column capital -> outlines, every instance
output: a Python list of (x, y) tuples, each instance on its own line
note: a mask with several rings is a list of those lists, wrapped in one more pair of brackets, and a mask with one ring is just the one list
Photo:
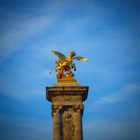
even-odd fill
[(59, 113), (62, 108), (62, 105), (52, 105), (52, 114), (55, 113)]
[(75, 105), (73, 106), (74, 112), (81, 113), (79, 112), (83, 112), (84, 106), (83, 104), (79, 105)]

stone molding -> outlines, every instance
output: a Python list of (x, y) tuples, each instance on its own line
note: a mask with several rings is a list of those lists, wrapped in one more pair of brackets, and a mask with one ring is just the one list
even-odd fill
[(51, 101), (52, 103), (52, 99), (57, 96), (59, 98), (58, 96), (65, 96), (63, 95), (70, 96), (79, 96), (77, 95), (81, 96), (83, 102), (84, 101), (87, 99), (88, 88), (90, 87), (86, 86), (67, 86), (69, 87), (63, 86), (59, 86), (57, 87), (46, 87), (46, 96), (47, 100)]

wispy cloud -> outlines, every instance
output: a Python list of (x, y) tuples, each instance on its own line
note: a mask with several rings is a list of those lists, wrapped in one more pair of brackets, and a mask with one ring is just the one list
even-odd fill
[(130, 99), (131, 97), (135, 97), (136, 95), (140, 95), (140, 83), (132, 83), (134, 84), (129, 84), (124, 86), (115, 92), (114, 92), (107, 96), (102, 97), (98, 100), (95, 102), (98, 104), (103, 104), (116, 103), (121, 101), (125, 101)]
[(49, 18), (45, 16), (33, 17), (27, 16), (29, 17), (24, 17), (17, 20), (16, 18), (11, 21), (11, 24), (13, 25), (8, 25), (11, 27), (6, 27), (9, 29), (6, 29), (4, 33), (1, 34), (0, 43), (1, 44), (0, 49), (0, 61), (4, 60), (5, 59), (11, 54), (15, 51), (20, 49), (22, 45), (23, 46), (24, 46), (23, 44), (27, 43), (31, 38), (29, 37), (33, 37), (35, 36), (47, 28), (50, 21), (50, 19)]

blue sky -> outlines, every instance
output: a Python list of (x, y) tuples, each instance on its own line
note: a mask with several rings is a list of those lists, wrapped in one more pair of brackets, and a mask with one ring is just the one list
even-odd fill
[(74, 77), (83, 85), (89, 86), (89, 93), (88, 98), (85, 103), (85, 107), (83, 119), (84, 140), (136, 140), (140, 139), (140, 78), (139, 74), (140, 68), (140, 61), (139, 57), (140, 53), (140, 4), (139, 0), (51, 0), (1, 0), (0, 3), (0, 140), (23, 140), (27, 139), (34, 140), (52, 140), (52, 130), (51, 105), (45, 98), (45, 86), (51, 86), (56, 82), (55, 73), (50, 76), (49, 72), (57, 58), (48, 52), (54, 50), (60, 51), (66, 54), (74, 50), (79, 55), (87, 57), (89, 61), (85, 63), (81, 62), (75, 62), (77, 66), (77, 71)]

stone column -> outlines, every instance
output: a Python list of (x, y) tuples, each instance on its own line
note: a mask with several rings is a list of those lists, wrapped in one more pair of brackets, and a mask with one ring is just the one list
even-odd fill
[(53, 123), (53, 140), (62, 140), (61, 135), (62, 137), (61, 132), (61, 118), (60, 109), (63, 107), (59, 106), (54, 106), (53, 104), (52, 109)]
[(83, 136), (82, 131), (82, 114), (81, 114), (83, 111), (83, 105), (77, 105), (79, 106), (75, 106), (74, 109), (75, 110), (74, 115), (74, 121), (75, 127), (74, 136), (74, 140), (82, 140)]
[(49, 87), (46, 88), (46, 97), (52, 104), (52, 108), (53, 126), (54, 124), (53, 131), (53, 140), (81, 140), (83, 139), (82, 126), (82, 122), (83, 106), (83, 102), (87, 99), (88, 91), (88, 87), (86, 86), (80, 86), (74, 85), (76, 86), (68, 85), (63, 85), (65, 86), (60, 85), (59, 86)]

